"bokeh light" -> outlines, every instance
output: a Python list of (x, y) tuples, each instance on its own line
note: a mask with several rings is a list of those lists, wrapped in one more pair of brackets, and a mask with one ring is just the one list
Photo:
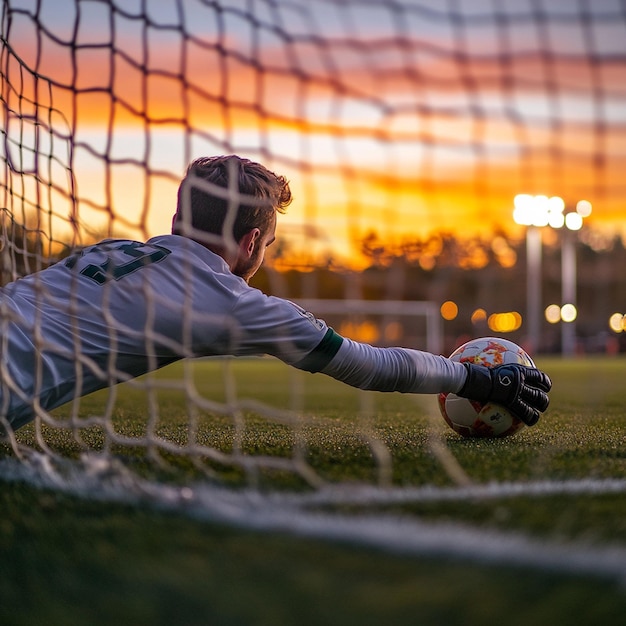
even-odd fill
[(584, 218), (589, 216), (592, 211), (592, 203), (587, 200), (581, 200), (577, 203), (576, 210), (577, 214)]
[(561, 307), (561, 319), (563, 322), (570, 323), (575, 321), (577, 317), (577, 309), (575, 305), (567, 303)]
[(471, 320), (472, 324), (479, 324), (487, 320), (487, 312), (482, 308), (478, 308), (472, 313)]
[(514, 205), (513, 218), (516, 223), (522, 225), (541, 227), (550, 226), (553, 228), (561, 228), (565, 222), (565, 218), (563, 212), (565, 208), (565, 204), (562, 198), (557, 196), (550, 197), (542, 195), (517, 194), (514, 199)]
[(492, 331), (501, 333), (512, 332), (519, 329), (522, 323), (522, 317), (520, 313), (513, 311), (514, 312), (495, 313), (490, 315), (488, 319), (488, 326)]
[(556, 304), (552, 304), (545, 308), (545, 318), (549, 323), (554, 324), (558, 323), (561, 318), (561, 307)]
[(450, 300), (445, 302), (441, 305), (440, 310), (441, 315), (444, 319), (449, 321), (453, 320), (457, 317), (458, 313), (458, 307), (456, 303)]
[(570, 212), (565, 215), (565, 224), (568, 229), (576, 231), (581, 229), (583, 224), (583, 217), (578, 213), (574, 212)]
[(626, 331), (626, 315), (615, 312), (609, 319), (609, 326), (612, 331), (616, 333), (620, 333)]
[(371, 343), (378, 341), (380, 334), (378, 326), (374, 323), (370, 321), (354, 322), (356, 321), (346, 321), (340, 324), (339, 329), (340, 334), (356, 341)]

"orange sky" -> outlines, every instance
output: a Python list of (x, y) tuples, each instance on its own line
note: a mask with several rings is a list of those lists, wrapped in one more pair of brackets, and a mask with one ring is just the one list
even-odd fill
[[(365, 43), (356, 39), (284, 38), (251, 52), (234, 31), (219, 38), (182, 38), (179, 31), (151, 29), (144, 38), (115, 39), (116, 55), (104, 34), (89, 47), (61, 45), (69, 35), (37, 30), (33, 19), (17, 18), (9, 37), (12, 54), (5, 55), (3, 96), (11, 112), (8, 118), (9, 153), (12, 163), (34, 164), (29, 146), (54, 156), (36, 163), (47, 193), (36, 201), (51, 209), (61, 223), (77, 207), (78, 219), (101, 231), (113, 217), (114, 229), (145, 237), (168, 229), (178, 181), (190, 159), (201, 154), (235, 152), (260, 160), (291, 180), (296, 200), (281, 221), (289, 238), (303, 233), (309, 249), (332, 248), (350, 256), (359, 240), (374, 229), (387, 239), (445, 229), (471, 234), (502, 226), (513, 231), (512, 202), (517, 192), (561, 195), (569, 205), (584, 197), (595, 205), (589, 224), (626, 235), (626, 56), (573, 53), (573, 43), (560, 54), (557, 40), (549, 56), (531, 48), (496, 55), (489, 52), (479, 33), (465, 45), (450, 50), (435, 39), (374, 37)], [(37, 196), (38, 185), (15, 174), (9, 183)], [(66, 199), (73, 193), (66, 171), (73, 170), (77, 205)]]

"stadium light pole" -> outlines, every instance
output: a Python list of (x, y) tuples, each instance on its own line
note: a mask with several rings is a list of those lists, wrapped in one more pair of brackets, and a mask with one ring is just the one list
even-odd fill
[(542, 195), (517, 194), (514, 199), (513, 219), (518, 224), (526, 226), (527, 266), (527, 338), (528, 348), (531, 353), (538, 352), (540, 344), (541, 297), (542, 286), (541, 275), (542, 238), (541, 229), (547, 226), (559, 228), (564, 224), (564, 201), (559, 197), (549, 197)]
[(526, 287), (528, 330), (527, 336), (528, 348), (531, 354), (536, 352), (539, 344), (540, 338), (541, 295), (542, 287), (541, 283), (542, 249), (542, 236), (540, 228), (532, 224), (528, 226), (526, 237), (527, 259), (527, 283)]
[(592, 209), (592, 204), (584, 199), (577, 203), (575, 211), (567, 212), (564, 216), (565, 229), (563, 236), (561, 267), (562, 288), (561, 327), (561, 333), (562, 355), (571, 357), (576, 351), (577, 288), (577, 269), (574, 232), (582, 228), (584, 218), (590, 216)]

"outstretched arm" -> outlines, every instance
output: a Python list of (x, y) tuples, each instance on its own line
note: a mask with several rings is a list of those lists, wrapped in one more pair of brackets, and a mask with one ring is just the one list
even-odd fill
[(467, 370), (463, 365), (446, 358), (429, 353), (405, 348), (379, 348), (344, 338), (341, 346), (334, 357), (321, 371), (326, 374), (352, 386), (367, 390), (384, 391), (397, 391), (405, 393), (423, 393), (456, 392), (461, 389), (467, 378)]
[(332, 359), (321, 371), (345, 383), (362, 389), (380, 391), (397, 391), (407, 393), (429, 393), (452, 392), (465, 397), (483, 402), (492, 401), (506, 407), (528, 425), (534, 425), (549, 405), (548, 393), (552, 385), (549, 377), (538, 369), (515, 364), (498, 366), (494, 368), (460, 363), (430, 353), (404, 348), (378, 348), (344, 338), (340, 348)]
[(380, 348), (357, 342), (341, 336), (323, 322), (293, 303), (278, 298), (265, 296), (257, 290), (248, 288), (239, 298), (239, 320), (244, 320), (246, 342), (240, 345), (237, 354), (271, 354), (296, 367), (311, 372), (322, 372), (351, 386), (367, 390), (379, 391), (428, 394), (451, 392), (481, 402), (492, 401), (507, 408), (526, 423), (532, 426), (547, 407), (551, 382), (547, 375), (533, 367), (511, 366), (488, 367), (460, 363), (445, 357), (417, 350), (399, 347)]

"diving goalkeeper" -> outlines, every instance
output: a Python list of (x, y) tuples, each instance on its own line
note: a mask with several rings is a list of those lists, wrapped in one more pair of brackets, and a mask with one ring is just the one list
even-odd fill
[(145, 242), (111, 238), (87, 247), (45, 269), (6, 285), (0, 292), (0, 422), (15, 430), (34, 418), (86, 394), (125, 381), (183, 358), (222, 355), (271, 355), (301, 370), (320, 372), (357, 388), (380, 391), (429, 394), (449, 392), (480, 401), (492, 400), (508, 408), (528, 425), (534, 425), (548, 406), (549, 376), (537, 369), (514, 364), (491, 368), (454, 362), (442, 356), (402, 347), (378, 348), (342, 337), (323, 321), (289, 301), (262, 293), (247, 283), (263, 263), (266, 248), (275, 241), (277, 212), (284, 212), (292, 198), (287, 179), (252, 161), (233, 155), (195, 159), (180, 185), (171, 234), (157, 236)]

